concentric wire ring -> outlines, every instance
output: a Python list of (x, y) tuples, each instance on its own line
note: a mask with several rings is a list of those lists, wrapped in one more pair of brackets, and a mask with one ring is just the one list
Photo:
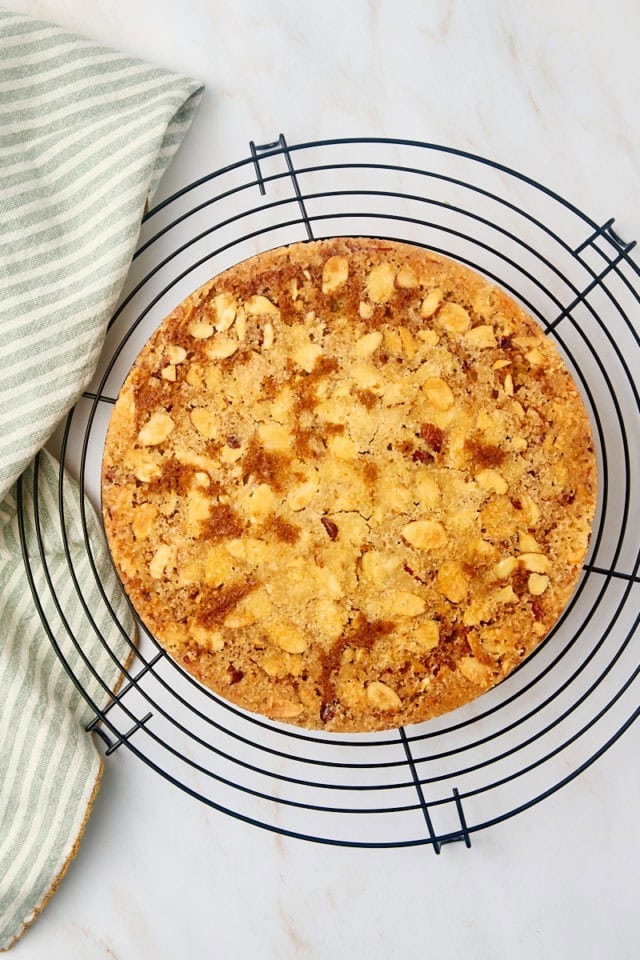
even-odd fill
[[(414, 243), (456, 258), (510, 291), (556, 341), (579, 385), (592, 421), (599, 459), (599, 509), (583, 577), (563, 617), (543, 644), (504, 682), (471, 705), (423, 725), (382, 734), (339, 736), (292, 729), (246, 713), (206, 690), (169, 658), (146, 631), (136, 648), (102, 588), (102, 603), (120, 632), (117, 648), (100, 633), (95, 614), (85, 602), (69, 548), (66, 552), (73, 602), (84, 604), (86, 635), (71, 632), (63, 596), (53, 596), (57, 615), (47, 617), (35, 586), (34, 565), (47, 569), (35, 480), (32, 495), (40, 544), (39, 556), (23, 555), (43, 623), (69, 673), (85, 696), (96, 718), (89, 726), (103, 737), (109, 754), (123, 744), (162, 775), (205, 803), (250, 823), (291, 836), (341, 845), (384, 847), (430, 844), (437, 853), (444, 842), (470, 842), (470, 835), (521, 812), (568, 783), (615, 742), (639, 713), (638, 658), (632, 647), (639, 621), (640, 399), (633, 374), (640, 372), (640, 270), (609, 220), (600, 226), (549, 189), (499, 164), (461, 151), (409, 140), (329, 140), (288, 146), (283, 135), (274, 143), (251, 148), (248, 157), (197, 180), (155, 207), (146, 217), (127, 288), (112, 322), (95, 382), (68, 417), (62, 439), (61, 462), (81, 482), (78, 503), (94, 578), (100, 586), (82, 493), (98, 504), (101, 454), (110, 408), (139, 349), (168, 312), (202, 282), (249, 255), (292, 241), (336, 235), (368, 235)], [(116, 696), (86, 651), (98, 641), (125, 678)], [(102, 691), (99, 697), (88, 692), (65, 650), (70, 646)], [(61, 535), (66, 543), (69, 521), (64, 505), (62, 473), (59, 502)]]

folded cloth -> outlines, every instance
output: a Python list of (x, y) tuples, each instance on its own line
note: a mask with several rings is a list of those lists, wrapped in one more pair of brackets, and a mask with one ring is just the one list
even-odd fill
[[(80, 600), (71, 601), (70, 564), (94, 621), (93, 636), (83, 638), (83, 653), (110, 687), (116, 685), (127, 650), (128, 609), (112, 571), (98, 519), (87, 503), (82, 523), (78, 488), (46, 451), (34, 457), (85, 388), (94, 373), (108, 323), (117, 302), (132, 259), (145, 206), (188, 129), (201, 96), (202, 84), (105, 48), (46, 23), (0, 9), (0, 499), (0, 768), (0, 950), (9, 948), (45, 904), (76, 851), (103, 770), (100, 754), (83, 726), (93, 715), (67, 674), (42, 624), (44, 618), (65, 658), (90, 695), (105, 698), (93, 673), (81, 658), (72, 640), (87, 619)], [(43, 619), (35, 609), (31, 588), (43, 603)], [(64, 621), (53, 598), (65, 595)], [(14, 484), (23, 472), (21, 498)], [(96, 571), (88, 559), (88, 544)]]

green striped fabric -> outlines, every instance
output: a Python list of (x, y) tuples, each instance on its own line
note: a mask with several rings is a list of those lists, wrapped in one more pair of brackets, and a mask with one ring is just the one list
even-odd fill
[[(58, 465), (49, 454), (41, 452), (36, 484), (46, 563), (54, 594), (63, 599), (68, 631), (57, 614), (40, 559), (33, 514), (34, 456), (92, 378), (106, 331), (132, 259), (145, 206), (190, 124), (203, 90), (198, 82), (127, 57), (48, 24), (0, 9), (0, 499), (0, 762), (0, 950), (10, 946), (39, 911), (74, 853), (101, 774), (101, 756), (83, 727), (89, 715), (87, 706), (67, 676), (45, 632), (33, 602), (20, 546), (15, 480), (23, 473), (24, 528), (36, 588), (58, 641), (90, 692), (99, 695), (89, 670), (82, 667), (70, 637), (82, 629), (85, 649), (103, 677), (116, 684), (119, 672), (97, 636), (86, 638), (86, 619), (74, 591), (63, 544), (58, 503)], [(127, 644), (107, 614), (90, 567), (80, 522), (78, 489), (67, 477), (63, 489), (69, 556), (99, 632), (123, 660)], [(128, 625), (127, 608), (112, 571), (97, 517), (87, 504), (88, 535), (103, 588), (121, 622)]]

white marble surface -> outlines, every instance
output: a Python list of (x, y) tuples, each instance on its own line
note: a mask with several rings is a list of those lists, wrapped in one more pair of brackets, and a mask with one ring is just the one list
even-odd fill
[[(578, 780), (531, 811), (476, 837), (471, 852), (455, 844), (437, 858), (427, 849), (382, 852), (341, 850), (289, 841), (224, 818), (175, 789), (122, 749), (108, 760), (104, 782), (78, 856), (54, 898), (14, 952), (17, 958), (155, 960), (208, 956), (273, 960), (359, 956), (378, 958), (429, 956), (491, 960), (498, 958), (637, 958), (640, 764), (640, 727), (636, 726)], [(202, 173), (246, 155), (249, 140), (270, 141), (283, 129), (291, 142), (331, 136), (368, 135), (403, 136), (448, 144), (497, 158), (563, 193), (600, 222), (613, 215), (627, 240), (640, 237), (637, 37), (640, 9), (632, 0), (611, 5), (591, 0), (456, 2), (272, 2), (180, 0), (14, 0), (12, 6), (204, 80), (207, 90), (194, 126), (159, 191), (163, 196)]]

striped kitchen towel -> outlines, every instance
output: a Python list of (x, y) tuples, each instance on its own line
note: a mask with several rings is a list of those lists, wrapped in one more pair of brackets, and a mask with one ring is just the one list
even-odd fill
[[(32, 460), (93, 376), (106, 330), (133, 256), (145, 205), (190, 125), (203, 89), (198, 82), (122, 55), (45, 23), (0, 9), (0, 949), (8, 949), (45, 904), (76, 851), (103, 769), (99, 752), (82, 727), (91, 714), (65, 672), (35, 610), (23, 560), (26, 551), (38, 597), (65, 596), (65, 626), (50, 601), (43, 599), (47, 621), (55, 625), (57, 640), (76, 671), (72, 638), (84, 615), (79, 601), (74, 615), (68, 564), (72, 562), (85, 600), (96, 619), (95, 649), (86, 643), (100, 674), (116, 686), (119, 672), (97, 637), (101, 632), (123, 663), (127, 644), (99, 599), (84, 540), (87, 536), (103, 591), (121, 623), (128, 624), (128, 609), (115, 579), (95, 512), (86, 504), (86, 531), (79, 518), (79, 491), (68, 477), (60, 487), (58, 464), (43, 450), (35, 468)], [(22, 473), (23, 494), (19, 513), (16, 480)], [(92, 695), (92, 674), (82, 680)], [(34, 499), (37, 495), (38, 527), (34, 519)], [(47, 575), (53, 589), (44, 590)]]

